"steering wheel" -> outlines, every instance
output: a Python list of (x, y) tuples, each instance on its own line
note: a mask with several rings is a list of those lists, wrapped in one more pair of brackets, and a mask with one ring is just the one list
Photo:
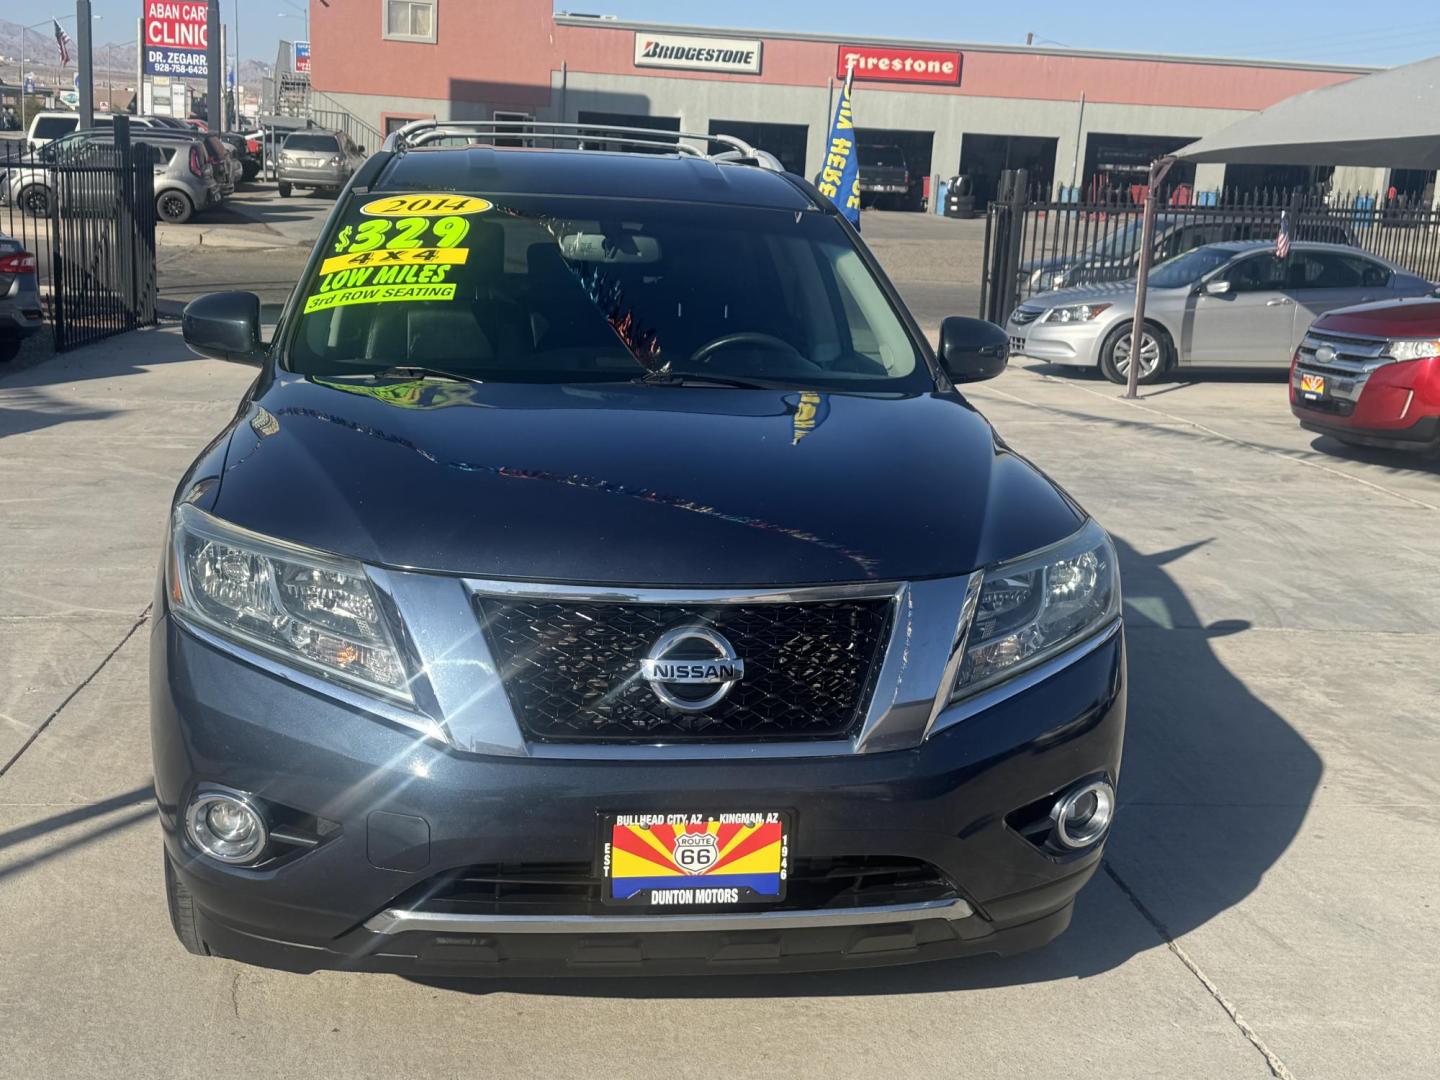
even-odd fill
[(714, 353), (739, 345), (751, 345), (770, 350), (784, 352), (799, 363), (805, 371), (818, 371), (819, 367), (802, 354), (788, 342), (778, 337), (760, 332), (737, 332), (718, 337), (702, 346), (691, 355), (686, 366), (697, 366), (706, 362)]

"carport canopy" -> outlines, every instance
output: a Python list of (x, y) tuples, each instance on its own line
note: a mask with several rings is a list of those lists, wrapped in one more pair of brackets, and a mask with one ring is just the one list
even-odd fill
[[(1151, 167), (1140, 245), (1132, 342), (1142, 340), (1150, 256), (1154, 240), (1155, 190), (1174, 161), (1288, 165), (1346, 165), (1425, 169), (1440, 169), (1440, 56), (1296, 95), (1157, 160)], [(1126, 398), (1136, 398), (1139, 363), (1131, 363)]]
[(1424, 169), (1440, 169), (1440, 56), (1295, 95), (1178, 150), (1173, 156), (1186, 161), (1287, 165), (1345, 165)]

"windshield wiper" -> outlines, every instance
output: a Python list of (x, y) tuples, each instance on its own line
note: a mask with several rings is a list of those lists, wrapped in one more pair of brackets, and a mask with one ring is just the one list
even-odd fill
[(427, 366), (407, 365), (398, 365), (386, 368), (363, 371), (341, 373), (331, 377), (342, 378), (393, 378), (410, 380), (431, 378), (446, 379), (459, 382), (482, 383), (481, 379), (475, 376)]
[(787, 388), (789, 384), (778, 384), (773, 382), (729, 376), (674, 372), (655, 369), (631, 381), (637, 384), (682, 387), (710, 387), (756, 389), (778, 389)]

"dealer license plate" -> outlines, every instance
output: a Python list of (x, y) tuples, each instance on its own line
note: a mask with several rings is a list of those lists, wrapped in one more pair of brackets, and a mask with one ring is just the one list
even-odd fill
[(727, 813), (624, 814), (604, 816), (601, 823), (602, 899), (608, 904), (633, 905), (665, 909), (775, 902), (784, 899), (788, 865), (789, 817), (784, 811)]
[(1326, 389), (1326, 380), (1324, 376), (1306, 373), (1301, 373), (1299, 390), (1302, 396), (1312, 400), (1323, 397)]

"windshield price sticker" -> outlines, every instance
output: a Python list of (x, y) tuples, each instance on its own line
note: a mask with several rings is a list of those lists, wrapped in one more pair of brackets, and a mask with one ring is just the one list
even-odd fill
[(427, 247), (419, 248), (352, 252), (328, 258), (323, 261), (320, 268), (321, 276), (328, 275), (341, 271), (370, 266), (378, 267), (427, 265), (464, 264), (468, 261), (469, 249)]
[(438, 217), (450, 215), (468, 215), (482, 213), (491, 210), (494, 205), (484, 198), (437, 193), (392, 196), (370, 201), (360, 208), (362, 214), (372, 217)]
[[(434, 284), (377, 284), (335, 289), (310, 296), (305, 303), (304, 315), (344, 306), (398, 302), (453, 301), (456, 289), (455, 283)], [(374, 271), (342, 271), (336, 278), (349, 274), (366, 274)], [(423, 270), (446, 271), (448, 267), (427, 267)]]
[[(470, 223), (460, 216), (449, 216), (436, 219), (413, 217), (399, 219), (379, 218), (361, 222), (358, 226), (346, 224), (337, 235), (333, 248), (335, 254), (373, 251), (382, 247), (388, 250), (420, 249), (425, 247), (454, 248), (462, 242), (470, 231)], [(427, 232), (432, 242), (426, 243)]]

